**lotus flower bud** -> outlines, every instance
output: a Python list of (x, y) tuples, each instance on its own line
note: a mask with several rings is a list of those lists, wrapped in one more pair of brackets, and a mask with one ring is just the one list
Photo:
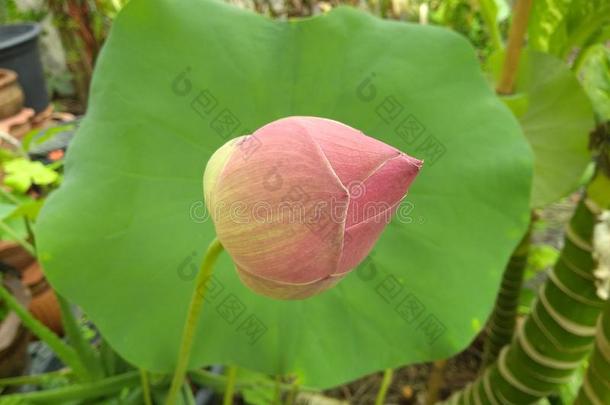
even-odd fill
[(369, 253), (385, 227), (395, 212), (421, 167), (422, 162), (353, 128), (332, 120), (312, 117), (289, 117), (272, 122), (249, 135), (231, 140), (215, 152), (208, 162), (204, 176), (204, 192), (206, 205), (215, 226), (218, 238), (232, 258), (241, 280), (255, 292), (278, 299), (302, 299), (316, 294), (333, 286), (359, 264)]

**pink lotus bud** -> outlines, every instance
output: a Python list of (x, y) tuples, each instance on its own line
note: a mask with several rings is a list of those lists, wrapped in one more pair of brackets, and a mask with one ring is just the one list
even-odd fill
[(348, 126), (332, 120), (313, 117), (287, 117), (273, 122), (257, 130), (254, 134), (231, 140), (215, 152), (208, 162), (204, 176), (205, 201), (215, 226), (218, 238), (232, 258), (242, 281), (254, 291), (277, 299), (303, 299), (333, 286), (360, 263), (369, 253), (385, 227), (395, 212), (421, 167), (422, 162), (399, 151)]

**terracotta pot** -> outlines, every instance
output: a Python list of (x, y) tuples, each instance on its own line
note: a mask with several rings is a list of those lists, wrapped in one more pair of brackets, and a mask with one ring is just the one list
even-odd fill
[[(27, 366), (29, 359), (27, 350), (27, 346), (30, 339), (30, 333), (22, 324), (20, 319), (15, 313), (11, 311), (0, 324), (0, 378), (11, 377), (21, 375)], [(27, 306), (29, 303), (29, 294), (25, 288), (15, 276), (6, 275), (4, 278), (4, 285), (22, 305)]]
[(63, 327), (60, 306), (54, 291), (50, 286), (47, 281), (38, 262), (34, 262), (23, 271), (22, 276), (22, 282), (27, 287), (31, 294), (32, 298), (29, 308), (30, 312), (40, 321), (59, 336), (63, 336)]
[(22, 271), (26, 269), (30, 265), (35, 262), (35, 258), (29, 253), (21, 247), (18, 243), (9, 241), (0, 241), (0, 262), (1, 262), (17, 270)]
[(10, 70), (4, 69), (0, 69), (0, 119), (6, 118), (15, 115), (21, 111), (24, 101), (24, 94), (17, 80), (17, 74)]
[[(7, 118), (0, 119), (0, 130), (9, 134), (18, 140), (22, 140), (25, 135), (31, 130), (32, 126), (30, 121), (34, 115), (34, 110), (28, 108), (24, 108), (17, 114)], [(11, 149), (15, 149), (15, 145), (3, 139), (2, 144)]]
[(44, 126), (49, 123), (52, 117), (54, 110), (53, 104), (49, 104), (47, 108), (42, 111), (34, 116), (31, 121), (32, 128), (40, 128)]
[(23, 284), (28, 290), (31, 296), (31, 302), (28, 307), (30, 311), (35, 317), (49, 328), (59, 335), (63, 335), (63, 328), (61, 320), (61, 313), (58, 301), (54, 292), (44, 276), (41, 267), (34, 257), (24, 250), (20, 245), (13, 242), (4, 241), (0, 241), (0, 261), (6, 265), (11, 267), (20, 272)]

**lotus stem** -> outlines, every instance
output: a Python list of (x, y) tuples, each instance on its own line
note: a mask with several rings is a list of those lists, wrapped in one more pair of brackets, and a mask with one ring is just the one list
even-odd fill
[(53, 379), (62, 377), (69, 378), (73, 376), (73, 371), (68, 368), (64, 368), (59, 370), (41, 374), (29, 375), (25, 375), (21, 376), (4, 378), (0, 379), (0, 387), (12, 386), (21, 385), (39, 385), (43, 383), (47, 382)]
[(70, 303), (60, 294), (56, 294), (60, 309), (63, 328), (69, 343), (76, 353), (78, 357), (88, 371), (91, 380), (96, 380), (104, 377), (104, 372), (102, 364), (98, 354), (94, 351), (89, 342), (82, 334), (79, 324), (74, 316)]
[(277, 375), (275, 377), (275, 388), (273, 405), (281, 405), (282, 403), (282, 389), (281, 391), (282, 380), (281, 376)]
[[(124, 389), (137, 386), (139, 379), (137, 370), (127, 373), (92, 382), (80, 384), (75, 384), (63, 387), (41, 391), (8, 395), (2, 397), (2, 403), (13, 404), (41, 404), (43, 405), (55, 403), (70, 403), (74, 401), (83, 401), (91, 400), (113, 394)], [(90, 401), (88, 403), (95, 402)]]
[(233, 405), (233, 400), (235, 389), (236, 378), (237, 368), (236, 366), (230, 366), (227, 371), (227, 383), (223, 399), (223, 405)]
[(375, 405), (384, 405), (388, 390), (392, 381), (393, 375), (393, 369), (389, 368), (384, 371), (384, 372), (381, 384), (376, 398)]
[(140, 380), (142, 388), (143, 396), (145, 405), (153, 405), (151, 394), (150, 386), (147, 371), (141, 368), (139, 369), (140, 375)]
[(166, 402), (167, 405), (174, 405), (176, 402), (187, 371), (192, 346), (199, 318), (203, 308), (204, 298), (206, 292), (207, 284), (212, 274), (214, 265), (223, 248), (220, 242), (215, 238), (210, 244), (203, 259), (196, 281), (195, 288), (192, 295), (183, 331), (181, 344), (175, 370), (170, 389)]

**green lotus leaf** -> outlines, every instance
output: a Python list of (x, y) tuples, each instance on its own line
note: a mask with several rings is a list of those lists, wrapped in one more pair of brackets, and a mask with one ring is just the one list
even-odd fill
[[(230, 138), (245, 134), (277, 118), (293, 115), (321, 116), (341, 121), (427, 162), (399, 211), (366, 261), (334, 289), (304, 301), (283, 302), (256, 295), (239, 282), (229, 256), (223, 253), (210, 282), (190, 364), (191, 368), (214, 363), (235, 364), (264, 373), (297, 375), (302, 383), (312, 387), (329, 387), (384, 368), (449, 356), (466, 347), (490, 313), (505, 263), (527, 226), (533, 157), (517, 122), (486, 84), (473, 49), (464, 38), (445, 29), (384, 21), (349, 8), (340, 8), (320, 17), (286, 22), (274, 21), (216, 1), (132, 1), (118, 17), (96, 67), (89, 111), (67, 155), (65, 181), (43, 207), (36, 230), (39, 254), (49, 279), (56, 289), (82, 307), (115, 349), (130, 362), (152, 371), (170, 372), (175, 364), (182, 330), (197, 268), (207, 244), (214, 238), (213, 225), (202, 209), (202, 174), (209, 156)], [(243, 145), (256, 154), (256, 141)]]

